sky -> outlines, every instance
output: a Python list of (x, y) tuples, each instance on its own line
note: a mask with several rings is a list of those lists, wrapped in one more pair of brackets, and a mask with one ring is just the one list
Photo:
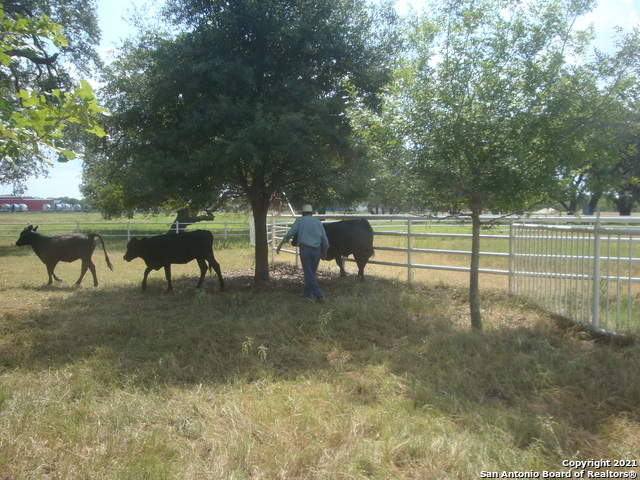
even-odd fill
[[(640, 24), (640, 0), (600, 0), (597, 9), (582, 18), (576, 28), (583, 28), (592, 23), (596, 26), (597, 38), (593, 45), (606, 51), (612, 44), (611, 38), (614, 26), (618, 25), (628, 32), (635, 26)], [(48, 177), (34, 178), (27, 182), (27, 189), (26, 196), (45, 198), (68, 197), (82, 199), (79, 187), (81, 182), (82, 160), (77, 159), (66, 163), (56, 163), (50, 168)], [(100, 27), (102, 31), (102, 38), (100, 49), (107, 56), (108, 49), (116, 47), (121, 39), (125, 38), (133, 31), (125, 19), (134, 6), (143, 6), (148, 0), (98, 0), (98, 12)], [(410, 6), (419, 11), (426, 0), (398, 0), (397, 6), (399, 13), (405, 13)], [(0, 195), (6, 195), (11, 194), (11, 187), (0, 187)]]

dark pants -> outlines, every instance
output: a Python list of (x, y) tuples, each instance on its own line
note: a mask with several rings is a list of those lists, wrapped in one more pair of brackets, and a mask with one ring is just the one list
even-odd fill
[(317, 298), (322, 298), (323, 296), (318, 284), (316, 276), (317, 269), (321, 258), (321, 247), (312, 247), (304, 245), (300, 245), (300, 257), (304, 275), (305, 285), (303, 293), (303, 297), (308, 298), (314, 296)]

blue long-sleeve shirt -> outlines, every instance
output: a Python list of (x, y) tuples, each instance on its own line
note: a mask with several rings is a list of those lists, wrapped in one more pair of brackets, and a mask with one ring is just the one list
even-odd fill
[(297, 218), (291, 228), (283, 238), (286, 243), (295, 235), (298, 234), (298, 245), (305, 245), (313, 247), (320, 247), (324, 250), (329, 249), (329, 243), (322, 223), (316, 218), (311, 215), (304, 215)]

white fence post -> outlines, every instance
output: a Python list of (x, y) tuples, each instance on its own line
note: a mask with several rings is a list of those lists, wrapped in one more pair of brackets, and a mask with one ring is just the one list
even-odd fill
[(271, 218), (271, 262), (275, 264), (275, 258), (276, 240), (276, 236), (275, 231), (276, 233), (275, 224), (275, 217), (272, 213)]
[(593, 275), (593, 287), (592, 310), (592, 328), (597, 331), (599, 328), (600, 296), (600, 295), (601, 257), (600, 215), (598, 211), (596, 222), (594, 229), (594, 252), (593, 256), (594, 260)]
[(407, 280), (410, 285), (412, 282), (412, 250), (413, 246), (412, 227), (412, 220), (408, 218), (407, 225)]
[(255, 234), (255, 226), (253, 214), (252, 212), (249, 216), (249, 222), (250, 240), (249, 242), (251, 246), (255, 246), (256, 245)]
[(508, 250), (509, 254), (508, 265), (508, 291), (509, 295), (514, 295), (514, 275), (515, 249), (514, 220), (511, 220), (509, 226), (509, 243)]

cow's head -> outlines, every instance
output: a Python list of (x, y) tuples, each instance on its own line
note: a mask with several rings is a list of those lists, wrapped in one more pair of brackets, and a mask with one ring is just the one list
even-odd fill
[(140, 245), (141, 241), (136, 238), (132, 238), (127, 245), (127, 250), (123, 258), (125, 261), (129, 262), (136, 258), (140, 257)]
[(21, 233), (18, 240), (16, 241), (16, 245), (19, 246), (30, 245), (31, 243), (31, 237), (32, 239), (31, 233), (36, 231), (38, 227), (39, 226), (28, 225)]

